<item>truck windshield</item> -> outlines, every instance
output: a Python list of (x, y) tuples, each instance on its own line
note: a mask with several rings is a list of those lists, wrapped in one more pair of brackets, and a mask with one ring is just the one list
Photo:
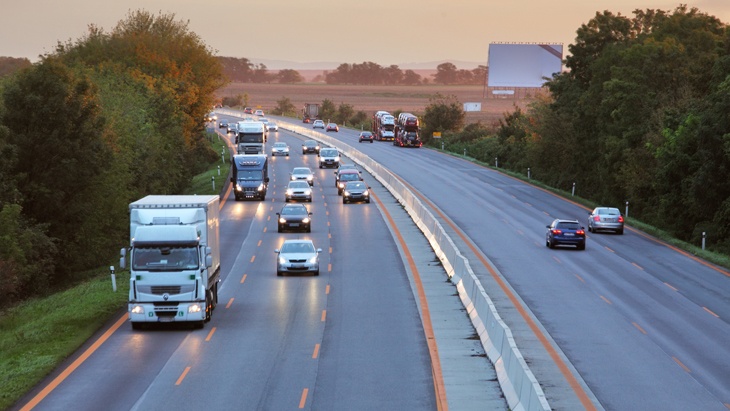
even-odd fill
[(237, 176), (239, 181), (253, 181), (262, 180), (262, 171), (258, 170), (238, 170), (237, 172)]
[(153, 271), (175, 271), (199, 269), (199, 261), (196, 247), (135, 247), (132, 259), (132, 266), (134, 270)]
[(241, 143), (263, 143), (264, 141), (264, 137), (263, 133), (239, 133), (238, 138), (238, 142)]

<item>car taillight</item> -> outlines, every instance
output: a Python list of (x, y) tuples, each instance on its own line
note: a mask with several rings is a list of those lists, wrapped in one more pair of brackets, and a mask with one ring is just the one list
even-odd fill
[(555, 229), (551, 230), (551, 231), (553, 235), (558, 235), (562, 234), (562, 231), (558, 229)]
[(597, 222), (601, 221), (600, 220), (600, 216), (597, 215), (593, 217), (593, 220)]
[(624, 220), (623, 216), (619, 216), (618, 221), (619, 223), (623, 223), (624, 221)]
[(579, 235), (585, 235), (585, 231), (582, 229), (580, 229), (576, 231), (576, 234)]

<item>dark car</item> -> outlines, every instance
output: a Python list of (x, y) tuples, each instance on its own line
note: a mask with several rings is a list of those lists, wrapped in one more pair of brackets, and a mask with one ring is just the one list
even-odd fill
[(227, 128), (229, 123), (228, 120), (224, 119), (222, 120), (220, 120), (218, 126), (220, 128)]
[(368, 131), (364, 131), (359, 134), (358, 141), (360, 143), (364, 141), (367, 142), (373, 143), (374, 139), (374, 137), (372, 133)]
[(244, 113), (247, 114), (253, 114), (253, 109), (250, 107), (245, 107), (244, 109)]
[(287, 204), (277, 213), (278, 219), (278, 232), (280, 233), (287, 229), (297, 231), (311, 232), (311, 214), (305, 205), (301, 204)]
[(320, 147), (316, 140), (307, 140), (303, 142), (302, 147), (302, 152), (303, 154), (312, 153), (318, 154), (320, 150)]
[(361, 181), (363, 180), (358, 170), (342, 170), (337, 176), (335, 184), (338, 190), (338, 195), (341, 194), (344, 189), (346, 183), (352, 181)]
[(612, 231), (620, 235), (624, 233), (624, 219), (619, 209), (610, 207), (597, 207), (589, 214), (588, 225), (588, 231), (594, 233), (600, 230)]
[(329, 131), (338, 132), (339, 130), (339, 128), (337, 124), (333, 123), (328, 123), (326, 127), (326, 132), (331, 132)]
[(366, 203), (370, 203), (369, 188), (364, 182), (360, 181), (351, 181), (347, 182), (343, 190), (343, 204), (354, 202), (358, 202), (362, 201)]
[(586, 245), (586, 237), (584, 229), (577, 220), (555, 219), (551, 224), (546, 226), (547, 230), (546, 235), (546, 246), (550, 248), (554, 248), (559, 245), (569, 245), (576, 246), (578, 250), (584, 250)]

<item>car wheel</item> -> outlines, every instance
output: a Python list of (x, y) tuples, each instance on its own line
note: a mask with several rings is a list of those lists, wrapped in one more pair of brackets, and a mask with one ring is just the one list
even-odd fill
[(281, 276), (284, 274), (282, 272), (277, 270), (277, 276)]
[(555, 245), (553, 241), (548, 241), (548, 245), (550, 249), (554, 249), (555, 247)]
[(319, 276), (319, 270), (317, 270), (313, 272), (314, 277), (315, 276)]
[(348, 202), (346, 198), (343, 198), (342, 201), (343, 204), (347, 204), (347, 202)]
[(620, 235), (623, 235), (624, 231), (625, 230), (621, 229), (616, 232)]
[(365, 202), (369, 204), (370, 203), (370, 199), (367, 199)]
[(588, 225), (588, 231), (591, 232), (592, 232), (592, 228), (591, 225)]
[(586, 246), (584, 242), (583, 244), (578, 245), (577, 248), (579, 250), (585, 250)]
[(373, 143), (373, 140), (370, 140), (370, 143)]
[(277, 231), (278, 233), (282, 233), (283, 231), (282, 227), (278, 227)]
[(306, 230), (307, 233), (311, 233), (311, 226), (308, 226)]
[(286, 197), (285, 202), (289, 203), (287, 202), (291, 201), (287, 198)]
[(311, 203), (312, 202), (312, 198), (309, 198), (308, 201), (309, 202)]

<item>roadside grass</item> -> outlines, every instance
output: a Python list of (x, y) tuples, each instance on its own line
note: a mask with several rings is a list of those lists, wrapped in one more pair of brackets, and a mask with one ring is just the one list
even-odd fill
[[(117, 291), (113, 292), (109, 266), (91, 270), (85, 277), (91, 279), (74, 287), (47, 297), (29, 300), (0, 313), (0, 411), (11, 407), (82, 346), (95, 333), (112, 319), (124, 314), (129, 291), (129, 271), (116, 270)], [(225, 163), (220, 159), (209, 167), (208, 171), (195, 177), (190, 188), (183, 194), (218, 194), (227, 181), (230, 155), (225, 141), (209, 132), (209, 139), (214, 150), (219, 153), (224, 150)], [(212, 176), (215, 182), (215, 190), (211, 181)], [(220, 177), (217, 171), (220, 165)], [(109, 264), (117, 266), (116, 262)]]

